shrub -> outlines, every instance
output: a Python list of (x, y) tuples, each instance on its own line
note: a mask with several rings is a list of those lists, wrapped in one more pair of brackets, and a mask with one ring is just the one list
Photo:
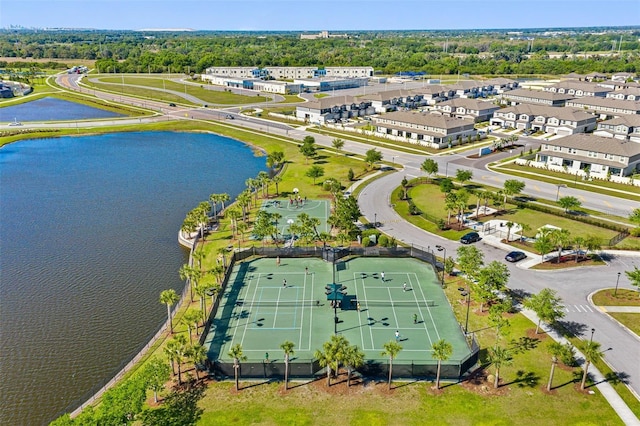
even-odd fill
[(411, 201), (409, 203), (409, 213), (412, 215), (419, 215), (420, 213), (420, 211), (416, 205)]
[(362, 246), (364, 247), (368, 247), (370, 245), (370, 241), (368, 237), (366, 237), (366, 236), (362, 238)]
[(378, 240), (378, 244), (382, 247), (388, 247), (389, 241), (388, 237), (387, 236), (383, 234), (382, 236), (381, 234)]
[(445, 220), (441, 218), (439, 219), (438, 219), (436, 224), (439, 230), (446, 230), (448, 227)]
[(380, 233), (378, 230), (374, 229), (367, 229), (362, 231), (362, 236), (364, 237), (368, 237), (372, 235), (376, 235), (376, 237), (378, 237)]
[(348, 179), (349, 181), (353, 181), (355, 176), (355, 175), (352, 168), (351, 167), (348, 171)]
[(636, 237), (640, 237), (640, 227), (639, 227), (632, 229), (630, 235)]

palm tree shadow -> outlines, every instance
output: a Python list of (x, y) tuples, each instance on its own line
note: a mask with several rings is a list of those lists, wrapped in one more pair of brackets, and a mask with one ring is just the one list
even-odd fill
[(239, 389), (240, 390), (248, 389), (265, 385), (275, 382), (279, 381), (275, 379), (268, 379), (262, 381), (248, 384), (244, 386), (240, 386)]
[(301, 382), (289, 382), (288, 389), (294, 389), (300, 387), (306, 386), (319, 380), (326, 379), (326, 377), (316, 377), (316, 378), (309, 380)]
[(526, 387), (533, 388), (539, 385), (540, 380), (540, 376), (533, 372), (525, 372), (522, 370), (518, 370), (516, 374), (516, 379), (508, 383), (505, 383), (500, 387), (515, 384), (519, 387), (524, 388), (522, 387)]
[(415, 385), (422, 382), (427, 382), (430, 380), (424, 379), (413, 379), (413, 380), (400, 383), (401, 384), (394, 384), (393, 389), (396, 389), (408, 386)]

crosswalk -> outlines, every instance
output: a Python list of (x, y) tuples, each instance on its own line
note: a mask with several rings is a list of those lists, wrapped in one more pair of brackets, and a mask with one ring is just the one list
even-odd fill
[(564, 309), (562, 309), (566, 312), (583, 312), (581, 313), (596, 312), (594, 308), (588, 305), (564, 305)]

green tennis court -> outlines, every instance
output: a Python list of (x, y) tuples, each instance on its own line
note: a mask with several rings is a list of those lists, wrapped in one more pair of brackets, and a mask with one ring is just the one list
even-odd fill
[(306, 199), (303, 197), (292, 197), (290, 198), (276, 199), (263, 202), (261, 208), (269, 213), (276, 213), (281, 216), (276, 225), (280, 234), (289, 237), (290, 233), (289, 228), (291, 224), (295, 223), (300, 213), (305, 213), (311, 217), (319, 219), (320, 224), (317, 228), (318, 232), (329, 232), (330, 230), (327, 220), (330, 214), (330, 204), (328, 200)]
[[(261, 258), (240, 263), (235, 266), (205, 342), (210, 360), (229, 362), (228, 352), (232, 345), (240, 343), (249, 362), (259, 362), (269, 353), (270, 361), (282, 361), (281, 343), (287, 340), (295, 342), (295, 359), (308, 361), (313, 358), (313, 352), (334, 334), (334, 329), (363, 350), (367, 360), (386, 362), (381, 354), (384, 343), (397, 338), (403, 349), (395, 361), (399, 363), (433, 364), (431, 344), (444, 338), (455, 348), (449, 362), (455, 363), (467, 358), (471, 352), (433, 269), (429, 264), (410, 258), (354, 258), (336, 263), (335, 281), (343, 286), (346, 294), (340, 306), (334, 307), (327, 298), (327, 285), (333, 282), (332, 264), (315, 257), (307, 258), (280, 258), (280, 267), (274, 258)], [(338, 322), (334, 323), (334, 310), (337, 311)]]

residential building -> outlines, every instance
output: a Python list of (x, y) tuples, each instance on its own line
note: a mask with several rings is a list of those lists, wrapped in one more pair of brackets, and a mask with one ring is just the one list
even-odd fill
[(506, 78), (499, 77), (495, 78), (489, 79), (483, 82), (486, 87), (489, 94), (500, 94), (505, 92), (511, 90), (515, 89), (519, 87), (519, 82), (515, 80)]
[(624, 100), (609, 98), (585, 97), (586, 98), (573, 99), (566, 102), (566, 106), (581, 108), (592, 112), (599, 115), (602, 118), (611, 118), (626, 114), (640, 114), (640, 101)]
[(542, 105), (520, 104), (495, 111), (493, 117), (489, 122), (493, 125), (498, 125), (504, 128), (510, 127), (522, 130), (541, 131), (552, 134), (565, 135), (588, 132), (595, 129), (597, 124), (596, 116), (580, 109), (565, 107), (551, 107)]
[(540, 162), (555, 168), (559, 167), (572, 174), (579, 174), (589, 178), (595, 178), (606, 179), (610, 176), (623, 177), (631, 175), (640, 171), (640, 144), (623, 141), (614, 138), (610, 138), (593, 135), (577, 134), (542, 143), (540, 151), (536, 155), (536, 162)]
[(374, 124), (376, 128), (376, 133), (391, 138), (410, 142), (439, 149), (458, 144), (470, 138), (476, 138), (476, 133), (473, 120), (461, 119), (426, 113), (396, 111), (374, 118)]
[(352, 96), (337, 96), (333, 97), (326, 97), (296, 106), (296, 117), (309, 123), (321, 124), (338, 122), (338, 120), (375, 114), (375, 112), (370, 102), (358, 99)]
[(624, 100), (640, 101), (640, 87), (628, 87), (621, 89), (617, 90), (607, 93), (606, 97), (609, 98)]
[(596, 83), (587, 82), (587, 81), (568, 80), (566, 81), (562, 81), (553, 85), (544, 87), (544, 90), (556, 93), (568, 94), (574, 97), (595, 96), (600, 97), (604, 97), (613, 89), (600, 86)]
[(317, 34), (302, 34), (300, 35), (300, 39), (306, 39), (310, 40), (319, 39), (340, 38), (348, 38), (348, 34), (330, 34), (328, 31), (324, 30)]
[(436, 104), (434, 112), (451, 117), (469, 119), (478, 122), (489, 121), (495, 112), (501, 108), (494, 103), (491, 102), (465, 98), (456, 98), (450, 100), (444, 101)]
[(545, 105), (557, 107), (564, 106), (567, 101), (574, 97), (571, 95), (540, 90), (522, 89), (519, 88), (506, 92), (501, 95), (503, 101), (507, 101), (512, 104), (528, 103)]
[(384, 113), (397, 110), (400, 108), (414, 109), (419, 107), (428, 105), (428, 101), (424, 99), (419, 90), (411, 90), (395, 89), (371, 94), (360, 97), (361, 100), (370, 102), (376, 113)]
[(627, 140), (640, 143), (640, 115), (622, 115), (619, 117), (599, 122), (596, 131), (594, 131), (594, 135), (614, 138), (622, 140)]

